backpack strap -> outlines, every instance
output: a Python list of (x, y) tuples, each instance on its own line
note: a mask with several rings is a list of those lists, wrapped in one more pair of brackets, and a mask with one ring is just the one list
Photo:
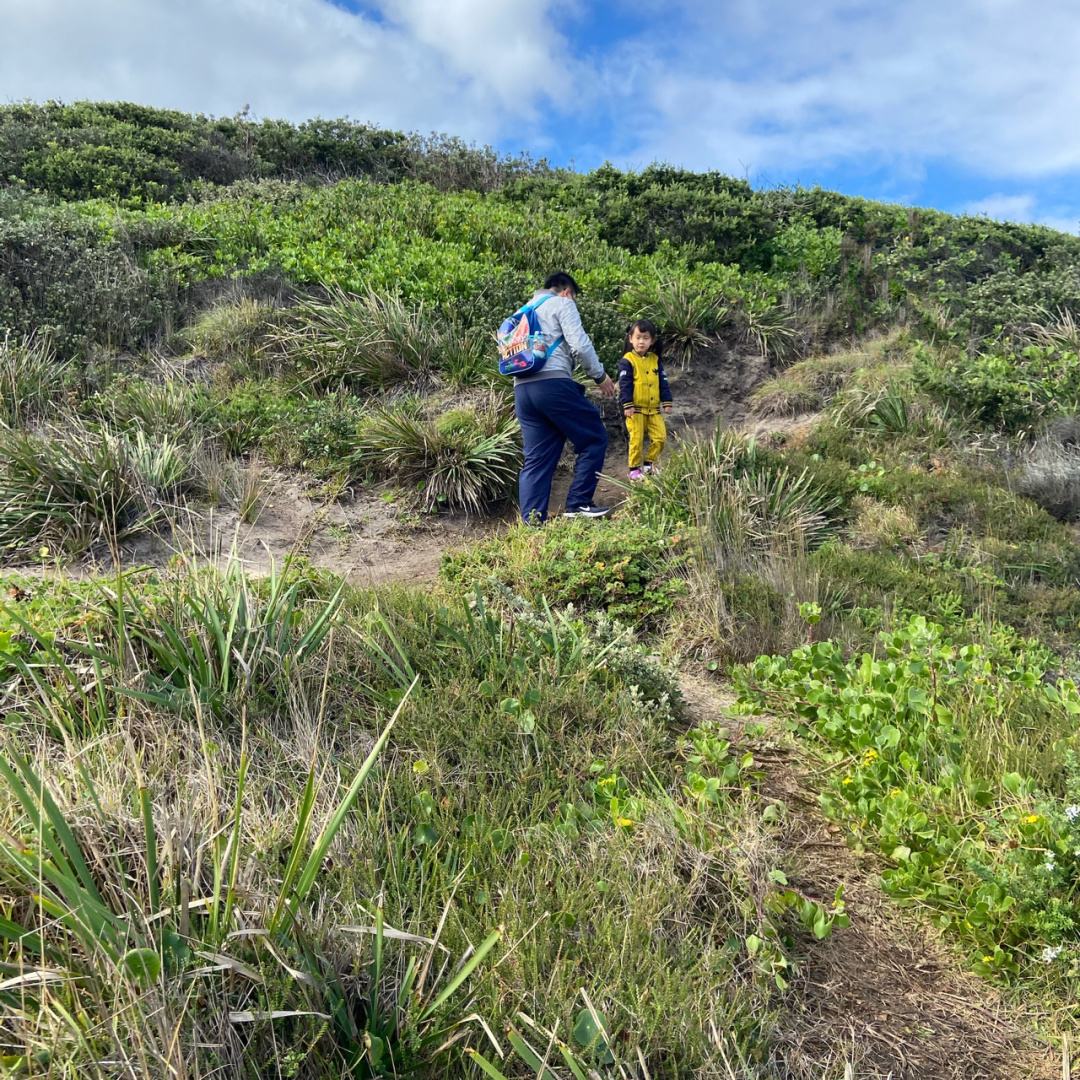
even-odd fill
[[(521, 308), (516, 314), (523, 314), (530, 310), (534, 311), (551, 299), (555, 297), (556, 293), (548, 292), (536, 300), (528, 303)], [(565, 342), (565, 336), (559, 335), (552, 343), (545, 348), (545, 357), (549, 357), (553, 354), (555, 350)]]
[(515, 314), (522, 314), (532, 310), (533, 312), (546, 302), (554, 297), (555, 293), (547, 293), (535, 301), (531, 301), (520, 308)]

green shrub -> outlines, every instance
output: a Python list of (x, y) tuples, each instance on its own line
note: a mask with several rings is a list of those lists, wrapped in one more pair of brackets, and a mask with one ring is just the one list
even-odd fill
[(212, 388), (202, 388), (195, 394), (202, 422), (212, 437), (220, 440), (229, 453), (235, 455), (244, 454), (259, 446), (269, 439), (277, 424), (290, 420), (294, 407), (294, 400), (279, 382), (246, 380), (222, 391)]
[(20, 335), (48, 334), (61, 357), (70, 357), (95, 343), (118, 348), (135, 348), (170, 327), (180, 306), (177, 288), (171, 271), (143, 268), (139, 256), (164, 241), (169, 225), (150, 219), (117, 229), (108, 209), (84, 214), (65, 206), (54, 206), (10, 189), (0, 190), (0, 249), (5, 253), (0, 269), (0, 325)]
[(958, 356), (937, 360), (923, 354), (916, 365), (915, 374), (920, 384), (931, 393), (951, 403), (984, 425), (1014, 430), (1033, 427), (1041, 417), (1075, 411), (1080, 402), (1080, 356), (1068, 350), (1033, 345), (1025, 348), (1018, 354), (984, 353), (974, 357)]
[(571, 604), (578, 612), (593, 613), (600, 611), (629, 625), (655, 631), (662, 626), (675, 604), (688, 592), (684, 569), (687, 562), (685, 533), (673, 533), (618, 518), (598, 531), (579, 521), (555, 519), (540, 530), (521, 526), (496, 539), (477, 544), (444, 560), (442, 575), (446, 580), (465, 587), (483, 587), (492, 580), (537, 604), (547, 603), (556, 608)]
[(1003, 487), (1000, 473), (968, 467), (930, 470), (898, 464), (892, 467), (879, 466), (862, 474), (861, 484), (868, 493), (889, 503), (902, 506), (913, 516), (925, 534), (937, 540), (952, 529), (962, 528), (980, 536), (990, 535), (1015, 542), (1051, 540), (1061, 536), (1061, 527), (1040, 507)]
[(454, 137), (409, 135), (343, 119), (313, 119), (296, 125), (280, 120), (253, 120), (244, 115), (216, 118), (122, 102), (45, 103), (5, 105), (0, 110), (0, 174), (66, 199), (98, 197), (133, 201), (181, 199), (208, 184), (230, 184), (242, 179), (268, 176), (301, 177), (322, 181), (328, 177), (365, 176), (383, 182), (414, 176), (446, 189), (474, 188), (490, 191), (518, 175), (547, 174), (545, 163), (499, 156), (491, 148), (473, 147)]
[(939, 627), (917, 616), (882, 639), (879, 655), (846, 659), (836, 644), (824, 642), (797, 650), (789, 658), (764, 657), (737, 675), (742, 698), (748, 709), (781, 708), (841, 766), (826, 782), (822, 806), (886, 859), (883, 883), (892, 896), (919, 901), (967, 950), (975, 970), (1000, 978), (1025, 973), (1041, 978), (1039, 963), (1058, 963), (1062, 972), (1075, 963), (1080, 825), (1075, 807), (1067, 812), (1061, 796), (1076, 794), (1051, 749), (1057, 739), (1071, 737), (1080, 708), (1080, 693), (1070, 680), (1044, 681), (1053, 658), (1042, 646), (1000, 632), (983, 644), (954, 641)]
[(220, 442), (230, 455), (245, 455), (257, 450), (271, 462), (305, 470), (321, 476), (340, 475), (356, 452), (361, 422), (367, 411), (359, 398), (347, 391), (319, 394), (305, 394), (290, 385), (274, 380), (245, 380), (222, 391), (211, 388), (201, 391), (198, 397), (200, 421), (209, 435)]

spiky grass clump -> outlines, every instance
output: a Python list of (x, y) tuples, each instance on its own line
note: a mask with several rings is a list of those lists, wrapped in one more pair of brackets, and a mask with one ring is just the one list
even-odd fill
[(195, 479), (195, 465), (188, 447), (165, 436), (152, 443), (142, 430), (130, 435), (103, 427), (88, 427), (73, 416), (66, 425), (33, 433), (13, 432), (4, 435), (0, 463), (0, 550), (26, 552), (41, 543), (76, 552), (102, 541), (113, 542), (151, 525)]
[(326, 300), (307, 300), (294, 309), (291, 324), (276, 336), (276, 343), (298, 363), (299, 376), (306, 385), (318, 389), (334, 389), (342, 386), (357, 389), (388, 388), (406, 384), (420, 386), (431, 383), (449, 351), (459, 355), (462, 347), (444, 323), (422, 307), (412, 308), (398, 297), (374, 294), (355, 295), (335, 288)]
[(738, 323), (741, 327), (747, 341), (757, 348), (762, 357), (784, 360), (797, 345), (799, 334), (796, 321), (773, 296), (754, 292), (741, 297), (736, 313)]
[(107, 388), (87, 398), (79, 409), (84, 415), (115, 430), (131, 431), (140, 430), (150, 435), (180, 437), (192, 428), (197, 418), (197, 408), (192, 387), (181, 379), (171, 378), (159, 382), (137, 377), (122, 375), (110, 382)]
[(723, 322), (729, 311), (724, 299), (703, 290), (683, 278), (674, 278), (654, 285), (630, 290), (623, 299), (623, 307), (635, 318), (650, 318), (660, 327), (665, 354), (677, 360), (683, 370), (688, 370), (696, 352), (708, 345), (711, 336)]
[(71, 364), (58, 359), (47, 337), (33, 336), (19, 338), (6, 335), (0, 339), (0, 423), (10, 426), (22, 426), (34, 420), (45, 418), (62, 402), (67, 392), (71, 371)]
[(201, 314), (192, 325), (181, 331), (179, 336), (189, 347), (213, 360), (229, 362), (247, 366), (264, 362), (260, 365), (273, 367), (271, 351), (266, 348), (283, 316), (282, 308), (245, 296), (233, 302), (220, 303)]
[(517, 422), (498, 399), (492, 398), (475, 407), (453, 409), (438, 416), (425, 416), (412, 407), (387, 406), (376, 412), (361, 426), (353, 465), (418, 491), (422, 507), (428, 511), (440, 509), (477, 513), (507, 497), (515, 483), (520, 462)]

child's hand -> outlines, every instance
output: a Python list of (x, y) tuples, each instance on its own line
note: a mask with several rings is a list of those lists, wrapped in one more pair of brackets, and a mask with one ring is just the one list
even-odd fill
[(624, 406), (624, 416), (629, 417), (634, 416), (636, 412), (635, 407), (631, 404)]
[(672, 410), (672, 402), (664, 402), (663, 405), (663, 412), (666, 414), (670, 414)]

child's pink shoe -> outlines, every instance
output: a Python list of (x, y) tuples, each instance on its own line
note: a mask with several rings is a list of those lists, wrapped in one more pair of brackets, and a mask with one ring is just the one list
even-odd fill
[(644, 479), (644, 474), (641, 468), (634, 468), (629, 470), (629, 480), (632, 482), (640, 481)]

